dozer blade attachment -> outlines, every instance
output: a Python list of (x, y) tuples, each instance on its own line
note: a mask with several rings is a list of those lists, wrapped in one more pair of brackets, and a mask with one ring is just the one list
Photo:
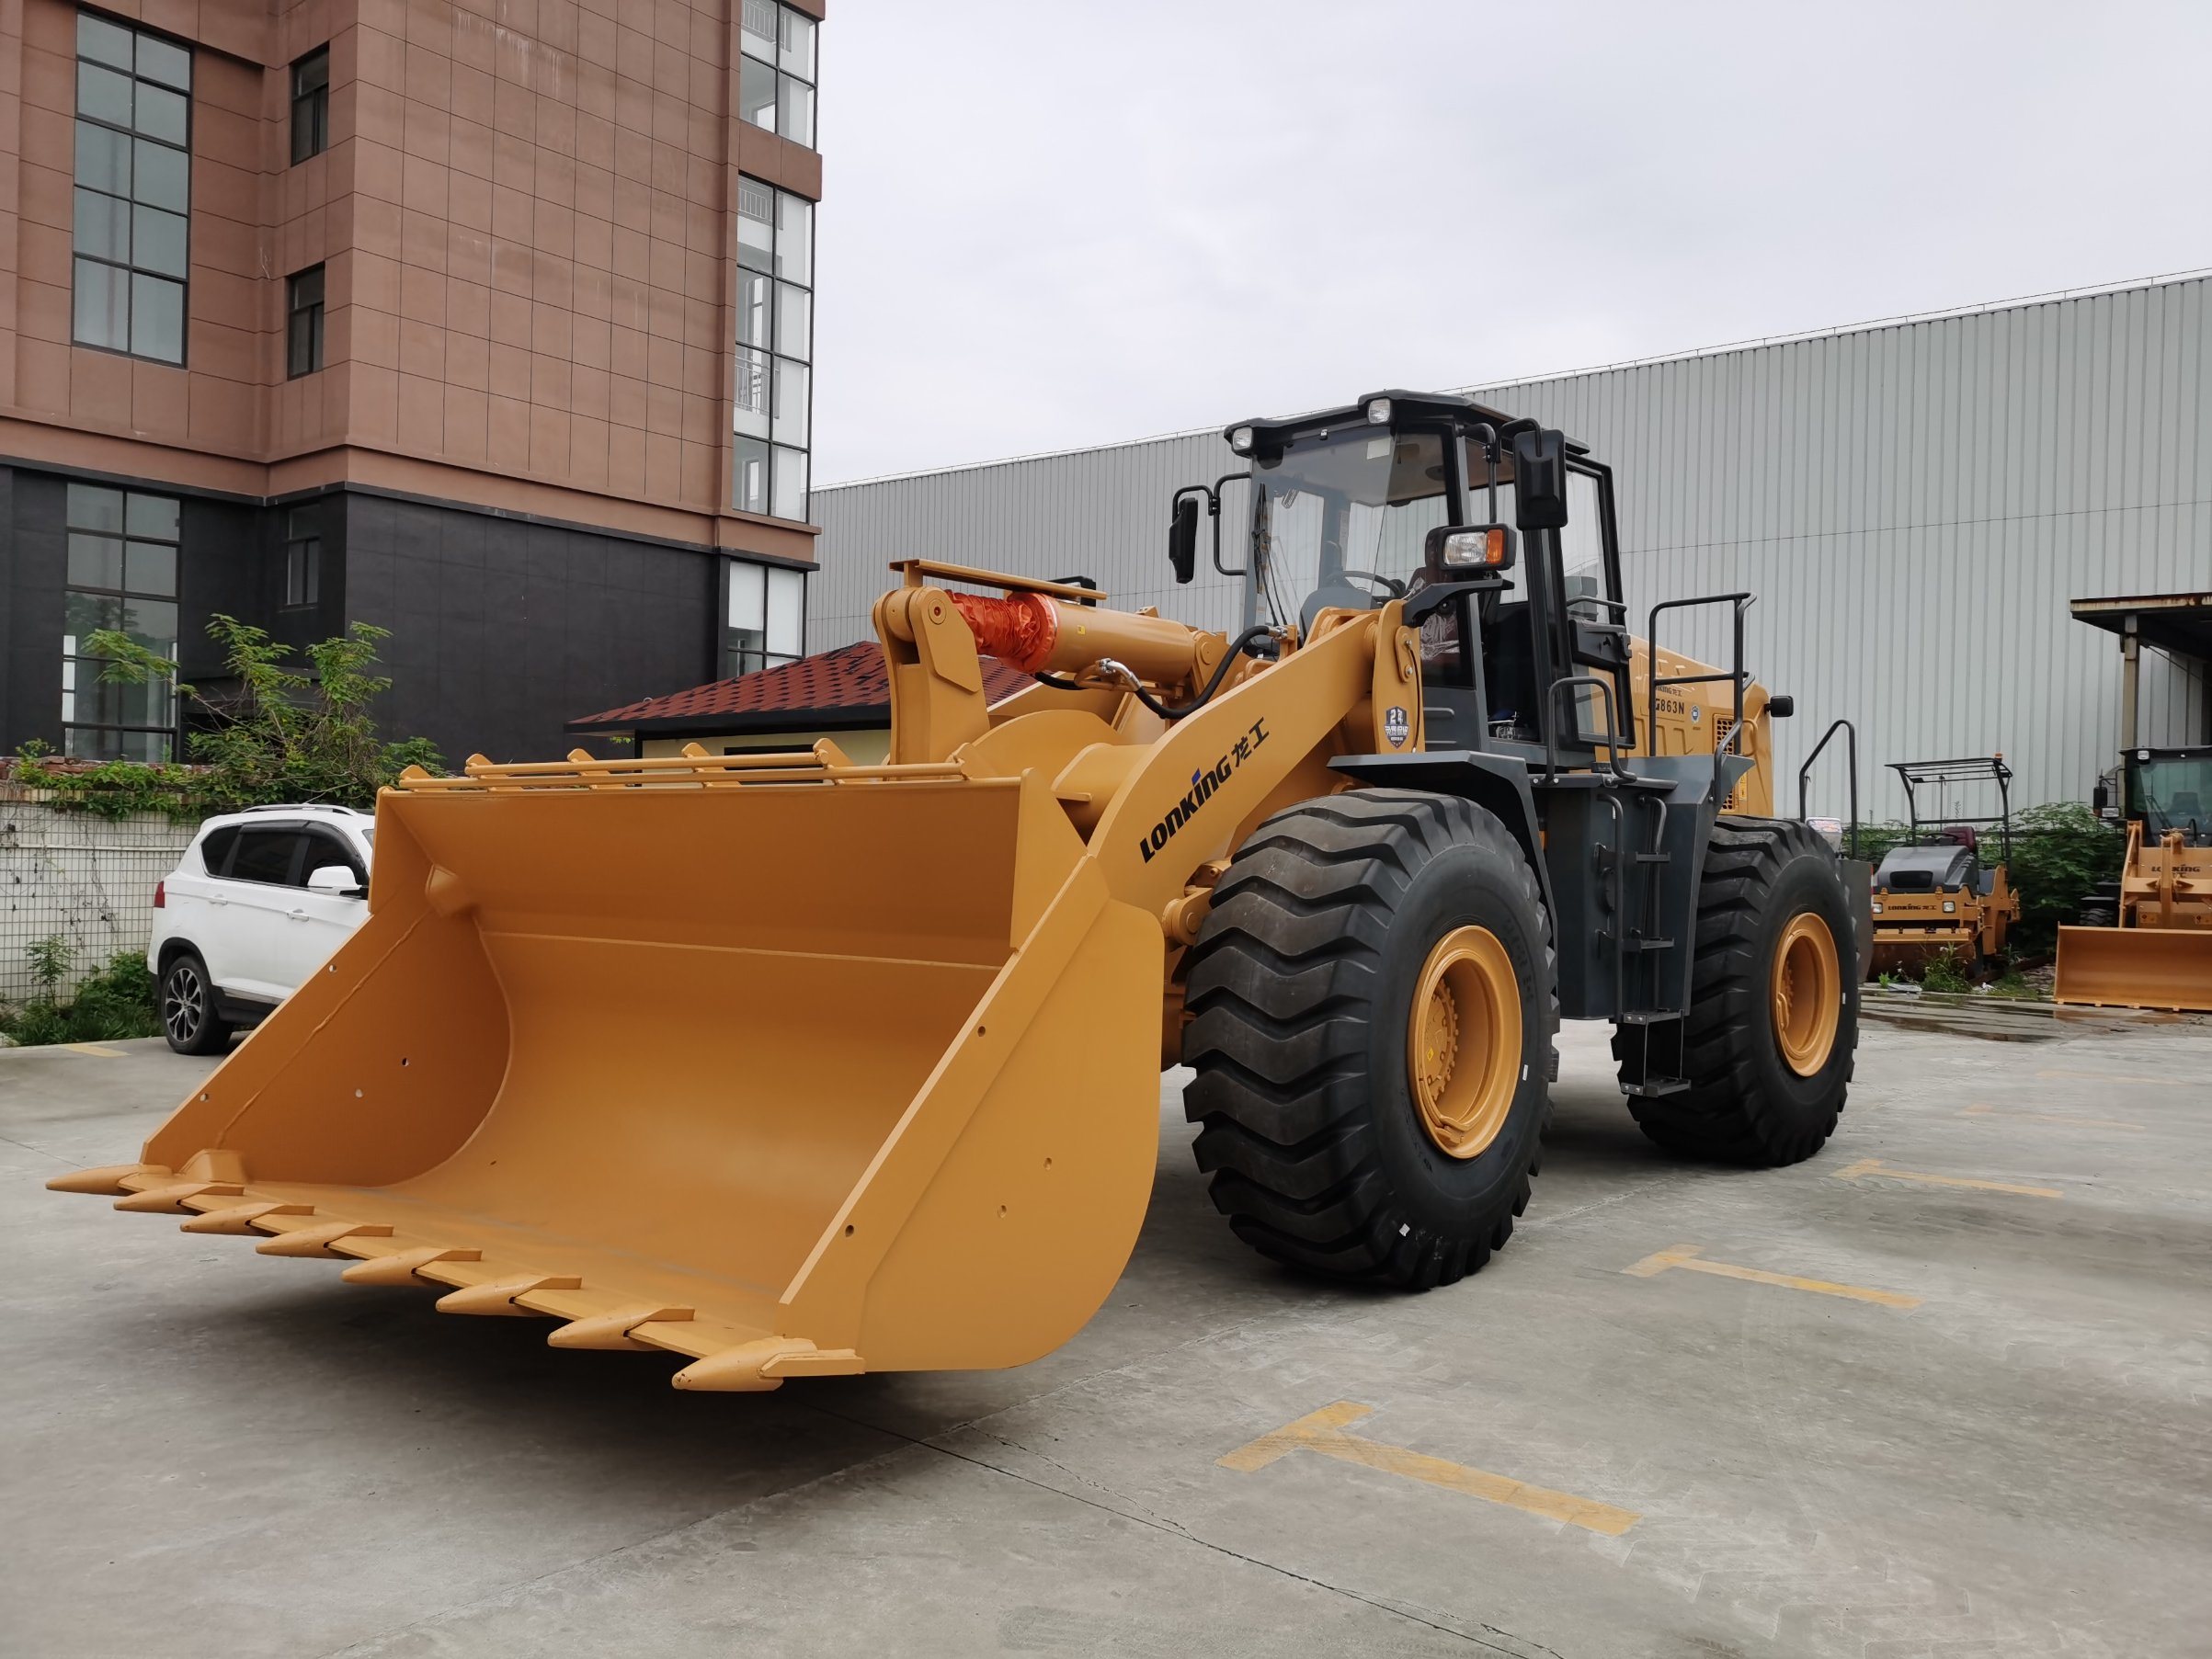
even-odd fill
[(147, 1142), (143, 1160), (53, 1184), (211, 1215), (194, 1230), (252, 1233), (269, 1253), (364, 1260), (346, 1278), (442, 1289), (441, 1309), (551, 1317), (556, 1347), (657, 1348), (690, 1359), (680, 1387), (758, 1391), (791, 1376), (1020, 1364), (1052, 1350), (1087, 1322), (1126, 1264), (1156, 1165), (1162, 941), (1157, 915), (1115, 900), (1042, 775), (969, 778), (951, 765), (854, 767), (823, 756), (472, 767), (462, 779), (412, 778), (380, 799), (371, 911), (365, 924)]
[(2053, 997), (2059, 1003), (2150, 1009), (2212, 1012), (2212, 928), (2178, 928), (2060, 926)]

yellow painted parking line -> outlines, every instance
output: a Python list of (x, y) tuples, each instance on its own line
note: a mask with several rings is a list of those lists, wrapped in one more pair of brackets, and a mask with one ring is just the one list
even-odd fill
[(1836, 1178), (1854, 1181), (1869, 1175), (1912, 1183), (1955, 1188), (1990, 1191), (2058, 1199), (2065, 1196), (2060, 1190), (2045, 1187), (1903, 1170), (1888, 1166), (1880, 1160), (1868, 1158), (1834, 1172)]
[(1218, 1458), (1219, 1466), (1249, 1473), (1260, 1470), (1294, 1450), (1307, 1450), (1344, 1461), (1415, 1480), (1610, 1537), (1621, 1536), (1642, 1517), (1636, 1513), (1346, 1433), (1346, 1426), (1373, 1414), (1375, 1407), (1339, 1401)]
[(123, 1051), (113, 1048), (87, 1042), (61, 1045), (74, 1052), (100, 1057), (123, 1057)]
[(1677, 1268), (1748, 1282), (1860, 1301), (1907, 1311), (1921, 1306), (1922, 1299), (1893, 1291), (1779, 1273), (1701, 1258), (1701, 1245), (1680, 1244), (1654, 1254), (1622, 1270), (1625, 1274), (1648, 1278)]
[(2012, 1120), (2083, 1127), (2093, 1127), (2141, 1131), (2145, 1126), (2138, 1123), (2078, 1115), (2004, 1111), (1985, 1104), (1976, 1104), (1965, 1108), (1960, 1115), (1968, 1118), (1998, 1118)]
[(2191, 1086), (2184, 1080), (2066, 1069), (2042, 1069), (2034, 1074), (2037, 1079), (2065, 1079), (2084, 1080), (2108, 1084), (2158, 1086)]

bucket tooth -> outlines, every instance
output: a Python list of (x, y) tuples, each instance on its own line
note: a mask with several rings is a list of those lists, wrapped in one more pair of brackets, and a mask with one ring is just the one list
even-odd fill
[(44, 1183), (47, 1190), (113, 1197), (123, 1195), (134, 1189), (124, 1185), (124, 1178), (132, 1176), (167, 1179), (173, 1172), (160, 1166), (133, 1164), (87, 1168), (51, 1177)]
[(440, 1297), (434, 1306), (440, 1312), (503, 1316), (541, 1316), (537, 1311), (520, 1305), (515, 1299), (537, 1290), (574, 1290), (581, 1288), (581, 1279), (573, 1276), (547, 1276), (531, 1275), (493, 1281), (459, 1289)]
[(475, 1262), (481, 1259), (481, 1251), (472, 1248), (450, 1248), (428, 1246), (362, 1259), (342, 1270), (340, 1279), (356, 1284), (393, 1286), (421, 1284), (417, 1269), (435, 1262), (444, 1260)]
[(815, 1345), (802, 1338), (771, 1337), (741, 1344), (698, 1360), (675, 1373), (671, 1384), (679, 1390), (722, 1392), (767, 1392), (781, 1387), (782, 1377), (769, 1374), (767, 1368), (778, 1362), (815, 1353)]
[(235, 1184), (196, 1181), (149, 1188), (117, 1199), (112, 1206), (116, 1210), (131, 1212), (191, 1214), (185, 1200), (200, 1196), (221, 1197), (240, 1197), (244, 1189)]
[(258, 1218), (268, 1215), (311, 1215), (314, 1208), (308, 1205), (262, 1201), (202, 1212), (180, 1222), (180, 1231), (190, 1233), (260, 1236), (261, 1231), (253, 1224)]
[(256, 1245), (257, 1253), (275, 1256), (300, 1257), (330, 1257), (340, 1254), (330, 1247), (338, 1240), (354, 1237), (390, 1237), (393, 1230), (389, 1225), (337, 1222), (324, 1226), (304, 1228), (277, 1233)]
[(564, 1348), (650, 1351), (657, 1346), (633, 1337), (630, 1333), (640, 1324), (661, 1323), (690, 1323), (695, 1312), (690, 1307), (666, 1307), (653, 1302), (614, 1310), (603, 1314), (573, 1320), (548, 1334), (548, 1346)]

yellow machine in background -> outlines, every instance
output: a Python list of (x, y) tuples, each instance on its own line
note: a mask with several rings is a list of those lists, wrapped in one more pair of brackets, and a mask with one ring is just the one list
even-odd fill
[(1637, 707), (1652, 707), (1656, 716), (1638, 729), (1638, 742), (1628, 752), (1674, 756), (1710, 755), (1724, 747), (1743, 755), (1753, 763), (1725, 803), (1727, 812), (1765, 818), (1773, 812), (1773, 760), (1771, 719), (1792, 712), (1793, 699), (1774, 696), (1755, 681), (1744, 690), (1744, 732), (1736, 735), (1732, 688), (1705, 664), (1662, 648), (1656, 653), (1662, 682), (1672, 680), (1654, 699), (1649, 687), (1654, 653), (1648, 641), (1636, 640), (1631, 665), (1633, 699)]
[[(1890, 849), (1874, 871), (1872, 885), (1873, 974), (1923, 967), (1933, 959), (1948, 957), (1970, 973), (2004, 951), (2011, 925), (2020, 917), (2021, 897), (2009, 884), (2011, 841), (2008, 792), (2012, 771), (2000, 756), (1890, 764), (1906, 789), (1910, 829), (1907, 842)], [(1951, 811), (1953, 789), (1994, 788), (1999, 810), (1995, 813), (1962, 814)], [(1998, 857), (1994, 864), (1986, 861), (1980, 837), (1991, 826), (1999, 831)], [(1934, 816), (1922, 818), (1919, 790), (1933, 787), (1940, 792)]]
[[(1102, 606), (1088, 589), (910, 560), (873, 613), (892, 682), (889, 761), (854, 766), (827, 740), (807, 753), (468, 766), (459, 778), (410, 773), (381, 797), (369, 920), (151, 1136), (138, 1160), (50, 1182), (286, 1256), (341, 1260), (351, 1282), (433, 1286), (446, 1312), (552, 1318), (553, 1347), (674, 1352), (678, 1388), (761, 1391), (795, 1376), (1019, 1365), (1066, 1341), (1101, 1303), (1134, 1247), (1157, 1160), (1159, 1069), (1180, 1056), (1215, 1204), (1255, 1249), (1317, 1272), (1423, 1289), (1474, 1272), (1510, 1235), (1534, 1172), (1558, 1016), (1613, 1020), (1622, 1088), (1648, 1134), (1698, 1156), (1776, 1165), (1817, 1153), (1841, 1110), (1857, 1033), (1853, 908), (1843, 865), (1803, 824), (1717, 815), (1731, 791), (1765, 802), (1765, 698), (1736, 665), (1743, 728), (1702, 747), (1661, 722), (1659, 756), (1610, 755), (1574, 699), (1627, 690), (1627, 631), (1568, 613), (1557, 533), (1581, 499), (1617, 595), (1609, 473), (1557, 435), (1456, 398), (1397, 393), (1230, 436), (1253, 459), (1252, 603), (1270, 617), (1234, 638)], [(990, 655), (1038, 682), (988, 706), (979, 665)], [(1424, 619), (1458, 618), (1452, 662), (1423, 659)], [(1170, 554), (1188, 580), (1196, 519), (1184, 502)], [(1495, 735), (1508, 666), (1521, 677), (1510, 738)], [(1516, 526), (1482, 522), (1511, 469)], [(1413, 528), (1403, 563), (1380, 555), (1400, 515)], [(1656, 698), (1699, 666), (1663, 654)]]
[(2060, 927), (2054, 996), (2059, 1003), (2212, 1012), (2212, 746), (2129, 751), (2121, 767), (2127, 840), (2122, 872), (2110, 903), (2113, 925)]

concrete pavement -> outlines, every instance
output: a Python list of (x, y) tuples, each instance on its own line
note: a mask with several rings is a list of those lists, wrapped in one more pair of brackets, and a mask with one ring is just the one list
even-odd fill
[(153, 1043), (0, 1052), (0, 1224), (11, 1336), (0, 1381), (0, 1652), (35, 1655), (517, 1656), (553, 1653), (1500, 1653), (1521, 1655), (2128, 1655), (2206, 1652), (2212, 1551), (2212, 1026), (2006, 1016), (1991, 1041), (1923, 1008), (1866, 1028), (1851, 1110), (1822, 1157), (1784, 1172), (1722, 1172), (1675, 1164), (1642, 1142), (1610, 1084), (1601, 1028), (1568, 1028), (1548, 1159), (1522, 1232), (1482, 1275), (1426, 1297), (1349, 1291), (1292, 1278), (1238, 1245), (1204, 1199), (1171, 1075), (1163, 1090), (1160, 1177), (1142, 1242), (1110, 1304), (1067, 1348), (1016, 1372), (822, 1379), (758, 1397), (674, 1392), (667, 1357), (550, 1351), (540, 1322), (438, 1316), (428, 1292), (341, 1286), (336, 1265), (283, 1260), (39, 1186), (60, 1169), (122, 1160), (205, 1067)]

